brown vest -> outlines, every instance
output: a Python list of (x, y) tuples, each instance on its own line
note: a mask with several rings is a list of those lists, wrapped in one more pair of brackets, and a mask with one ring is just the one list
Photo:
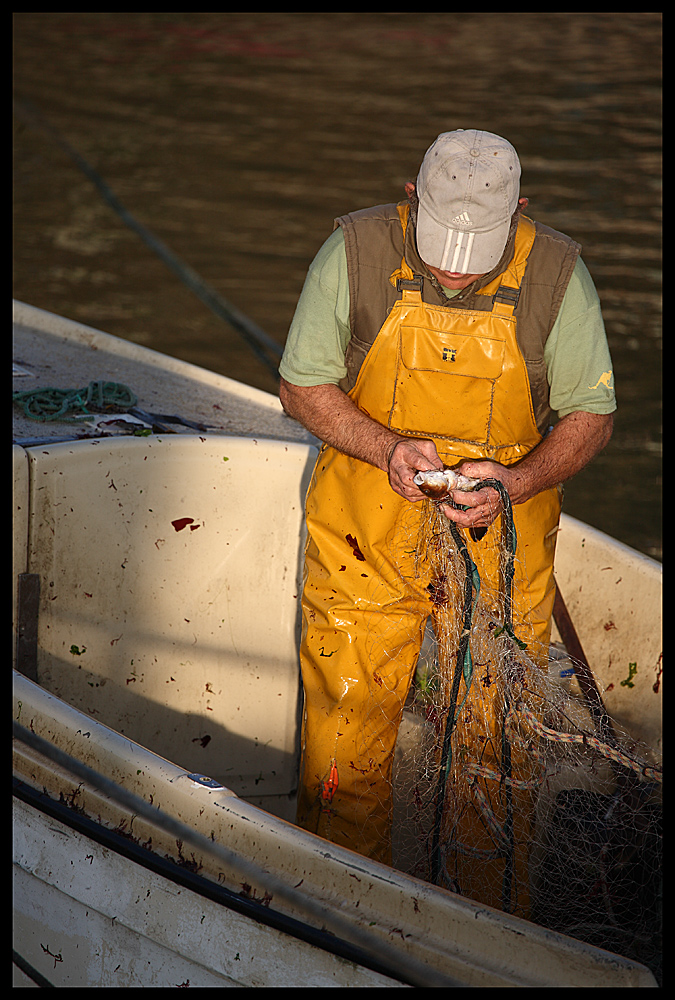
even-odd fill
[[(351, 338), (346, 353), (347, 374), (339, 386), (347, 393), (353, 388), (362, 363), (393, 304), (401, 296), (390, 280), (391, 273), (400, 267), (403, 256), (415, 275), (424, 277), (422, 297), (425, 302), (450, 309), (457, 308), (490, 311), (493, 306), (493, 296), (480, 291), (506, 269), (513, 255), (515, 232), (514, 226), (502, 258), (493, 271), (477, 280), (453, 298), (449, 300), (418, 255), (413, 225), (408, 225), (404, 249), (402, 228), (396, 204), (388, 204), (348, 214), (335, 220), (335, 229), (340, 224), (344, 234), (349, 282)], [(536, 237), (530, 253), (518, 303), (514, 311), (517, 322), (517, 340), (527, 368), (537, 428), (543, 435), (553, 419), (549, 404), (549, 390), (544, 359), (544, 346), (555, 321), (581, 249), (580, 245), (565, 235), (536, 222)]]

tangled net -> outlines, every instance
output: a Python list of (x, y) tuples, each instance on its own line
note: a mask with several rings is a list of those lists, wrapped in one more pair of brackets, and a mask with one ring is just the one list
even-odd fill
[(483, 543), (501, 547), (502, 583), (499, 593), (490, 592), (480, 579), (463, 534), (441, 512), (436, 502), (426, 501), (417, 544), (418, 559), (430, 565), (432, 609), (414, 683), (399, 732), (394, 771), (393, 857), (395, 867), (485, 904), (518, 915), (646, 964), (660, 979), (662, 821), (660, 769), (650, 762), (648, 748), (641, 748), (593, 705), (576, 684), (574, 667), (561, 644), (542, 652), (533, 648), (532, 636), (516, 634), (512, 619), (512, 587), (516, 542), (507, 495), (501, 540), (495, 530)]

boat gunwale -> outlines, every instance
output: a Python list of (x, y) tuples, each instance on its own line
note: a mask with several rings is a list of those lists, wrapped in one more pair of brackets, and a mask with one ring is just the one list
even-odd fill
[(409, 982), (399, 971), (380, 962), (369, 953), (327, 931), (320, 929), (272, 907), (260, 900), (243, 895), (202, 876), (168, 857), (164, 857), (137, 842), (134, 838), (107, 827), (63, 802), (57, 801), (44, 792), (39, 791), (20, 779), (13, 777), (13, 795), (29, 806), (72, 829), (98, 844), (172, 882), (243, 916), (375, 972), (402, 983)]
[(58, 315), (17, 300), (13, 300), (13, 324), (45, 335), (72, 341), (80, 344), (151, 365), (165, 371), (218, 387), (279, 411), (283, 410), (281, 404), (275, 395), (200, 366), (171, 356), (71, 319), (67, 319)]
[[(611, 969), (625, 969), (627, 974), (644, 978), (652, 975), (650, 970), (631, 959), (587, 944), (571, 936), (555, 932), (519, 917), (501, 912), (422, 881), (405, 873), (390, 869), (297, 828), (309, 863), (327, 865), (332, 872), (343, 872), (347, 879), (355, 876), (359, 883), (365, 875), (370, 883), (365, 895), (345, 910), (346, 899), (336, 908), (356, 926), (368, 919), (368, 913), (379, 900), (377, 885), (381, 894), (398, 885), (400, 892), (411, 891), (417, 913), (426, 914), (425, 923), (444, 914), (453, 921), (456, 937), (452, 937), (453, 947), (443, 936), (419, 937), (424, 928), (414, 918), (410, 928), (419, 944), (425, 941), (428, 952), (427, 967), (441, 974), (438, 962), (445, 960), (455, 967), (459, 965), (471, 979), (479, 974), (476, 953), (467, 945), (475, 933), (476, 920), (495, 948), (504, 948), (512, 938), (519, 939), (527, 932), (535, 956), (555, 942), (555, 965), (571, 963), (576, 970), (576, 956), (585, 964), (590, 957), (595, 976)], [(63, 741), (58, 735), (66, 724), (69, 734), (74, 735), (81, 712), (15, 670), (15, 681), (25, 689), (24, 699), (19, 698), (21, 713), (31, 715), (30, 726), (37, 736), (40, 732), (58, 747)], [(211, 789), (195, 785), (195, 794), (207, 792), (199, 816), (207, 817), (206, 803), (232, 817), (236, 815), (245, 823), (259, 817), (262, 822), (270, 821), (273, 828), (290, 827), (294, 825), (241, 798), (226, 788)], [(522, 963), (509, 961), (506, 965), (481, 964), (480, 974), (498, 978), (502, 985), (552, 985), (548, 980), (523, 974)], [(114, 744), (129, 744), (141, 751), (147, 765), (153, 757), (180, 777), (189, 777), (186, 771), (104, 725), (87, 717), (88, 721), (108, 732)], [(40, 718), (49, 702), (60, 704), (70, 720), (57, 721), (57, 729), (45, 733)], [(310, 876), (310, 898), (328, 901), (312, 879), (311, 868), (304, 873)], [(46, 699), (45, 706), (27, 704), (27, 696), (32, 690), (40, 700)], [(165, 774), (157, 776), (173, 786), (173, 780)], [(121, 813), (133, 814), (126, 807), (116, 804)], [(382, 942), (387, 941), (386, 927), (382, 926)], [(216, 797), (224, 793), (228, 797), (219, 803)], [(359, 907), (359, 903), (369, 901), (370, 907)], [(412, 959), (412, 953), (406, 948), (405, 956)], [(479, 985), (471, 981), (461, 985)], [(657, 985), (643, 981), (640, 985)], [(362, 930), (370, 929), (366, 923)]]

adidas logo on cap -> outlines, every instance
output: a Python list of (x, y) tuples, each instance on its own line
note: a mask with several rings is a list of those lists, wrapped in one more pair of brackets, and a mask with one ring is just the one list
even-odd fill
[(467, 212), (462, 212), (461, 214), (452, 219), (452, 224), (465, 225), (471, 225), (471, 220)]

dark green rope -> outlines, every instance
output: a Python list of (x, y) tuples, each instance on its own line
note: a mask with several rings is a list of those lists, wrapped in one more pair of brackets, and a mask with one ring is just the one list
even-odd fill
[[(450, 532), (465, 564), (464, 596), (462, 630), (458, 647), (443, 741), (435, 802), (435, 810), (431, 852), (431, 881), (438, 885), (442, 866), (440, 836), (442, 819), (445, 803), (445, 790), (452, 763), (451, 739), (463, 704), (467, 697), (473, 674), (471, 659), (470, 642), (473, 614), (478, 598), (480, 583), (477, 568), (470, 555), (467, 545), (456, 524), (450, 521)], [(527, 645), (516, 637), (513, 627), (513, 585), (517, 539), (510, 497), (504, 485), (497, 479), (486, 479), (477, 483), (475, 490), (491, 487), (499, 493), (503, 508), (502, 521), (505, 536), (504, 579), (504, 623), (493, 635), (507, 634), (521, 649)], [(511, 905), (515, 849), (513, 827), (513, 810), (511, 780), (511, 748), (503, 721), (501, 742), (502, 758), (502, 772), (505, 778), (506, 812), (504, 830), (508, 848), (506, 853), (502, 895), (504, 910), (511, 913)], [(462, 676), (467, 688), (464, 699), (458, 708), (457, 701)], [(504, 718), (508, 715), (509, 705), (507, 696)]]
[(13, 402), (22, 408), (25, 416), (32, 420), (41, 422), (54, 421), (74, 422), (93, 418), (96, 413), (108, 413), (125, 412), (137, 404), (137, 397), (128, 386), (115, 382), (100, 380), (92, 380), (87, 387), (76, 389), (40, 388), (24, 392), (13, 393)]
[(439, 882), (441, 867), (441, 846), (440, 841), (441, 825), (445, 802), (445, 788), (452, 761), (451, 739), (458, 715), (457, 702), (461, 678), (466, 675), (468, 666), (467, 696), (472, 677), (470, 639), (473, 610), (473, 580), (476, 569), (465, 542), (455, 523), (450, 521), (450, 530), (454, 541), (463, 558), (465, 565), (464, 597), (462, 630), (457, 652), (449, 705), (444, 732), (438, 781), (435, 802), (435, 811), (431, 855), (431, 880), (435, 885)]

